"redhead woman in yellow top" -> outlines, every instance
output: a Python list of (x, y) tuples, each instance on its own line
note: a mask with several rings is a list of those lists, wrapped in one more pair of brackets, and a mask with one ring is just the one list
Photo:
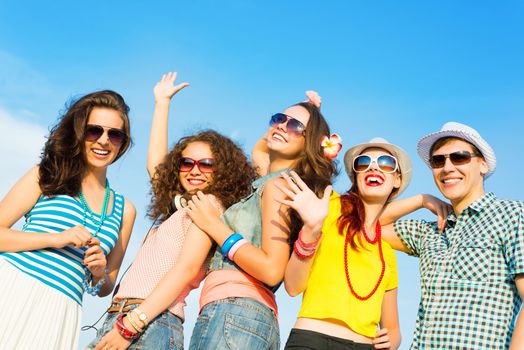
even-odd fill
[(422, 206), (442, 214), (446, 209), (446, 205), (431, 196), (421, 195), (387, 204), (393, 198), (399, 195), (407, 186), (410, 180), (412, 167), (411, 162), (405, 151), (383, 139), (378, 138), (351, 148), (346, 153), (344, 159), (346, 170), (353, 184), (349, 191), (342, 195), (333, 192), (330, 198), (317, 198), (294, 173), (287, 179), (292, 190), (281, 189), (289, 199), (281, 201), (298, 211), (305, 224), (318, 227), (317, 231), (308, 235), (300, 233), (293, 250), (285, 275), (285, 288), (292, 297), (304, 292), (302, 305), (297, 320), (286, 344), (286, 349), (398, 349), (401, 340), (397, 304), (397, 288), (398, 282), (395, 255), (390, 245), (381, 239), (380, 222), (390, 222)]

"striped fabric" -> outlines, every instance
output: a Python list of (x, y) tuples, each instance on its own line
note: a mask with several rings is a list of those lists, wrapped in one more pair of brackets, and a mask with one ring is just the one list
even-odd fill
[[(82, 283), (85, 275), (83, 260), (85, 247), (78, 249), (70, 246), (58, 249), (50, 248), (12, 253), (0, 253), (0, 256), (20, 270), (66, 295), (79, 304), (81, 304), (84, 291)], [(26, 222), (22, 230), (28, 232), (38, 232), (42, 234), (60, 232), (84, 223), (84, 210), (81, 203), (73, 197), (66, 195), (60, 195), (52, 197), (42, 196), (26, 216)], [(101, 243), (101, 248), (106, 255), (114, 248), (118, 239), (124, 207), (124, 200), (123, 196), (113, 191), (114, 197), (114, 204), (111, 214), (107, 216), (97, 236)], [(88, 213), (86, 219), (86, 226), (89, 231), (94, 232), (100, 219), (100, 215), (94, 214), (92, 218)]]

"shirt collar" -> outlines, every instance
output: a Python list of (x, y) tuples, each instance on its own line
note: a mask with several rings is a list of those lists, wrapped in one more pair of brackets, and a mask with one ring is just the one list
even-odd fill
[(485, 208), (490, 206), (495, 202), (496, 198), (494, 194), (490, 192), (488, 192), (478, 199), (469, 205), (468, 208), (476, 212), (480, 212), (481, 211)]
[[(488, 192), (478, 199), (470, 204), (464, 211), (469, 211), (480, 212), (485, 208), (491, 206), (494, 201), (496, 200), (496, 196), (492, 192)], [(454, 227), (457, 220), (457, 215), (453, 211), (448, 214), (446, 219), (449, 227)]]

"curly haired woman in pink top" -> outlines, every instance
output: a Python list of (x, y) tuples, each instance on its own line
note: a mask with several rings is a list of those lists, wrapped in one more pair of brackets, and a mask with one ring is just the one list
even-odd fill
[(230, 139), (210, 130), (200, 132), (191, 136), (183, 137), (168, 153), (168, 115), (171, 99), (176, 93), (186, 87), (187, 83), (175, 85), (176, 73), (167, 73), (154, 88), (155, 108), (150, 138), (147, 168), (152, 184), (152, 198), (148, 216), (162, 223), (150, 232), (140, 249), (128, 273), (124, 278), (109, 310), (109, 315), (94, 341), (89, 346), (98, 349), (183, 349), (183, 338), (184, 300), (192, 288), (197, 288), (205, 273), (204, 263), (213, 243), (209, 237), (193, 224), (184, 205), (186, 198), (197, 191), (203, 191), (217, 209), (222, 211), (251, 192), (251, 183), (257, 175), (242, 150)]

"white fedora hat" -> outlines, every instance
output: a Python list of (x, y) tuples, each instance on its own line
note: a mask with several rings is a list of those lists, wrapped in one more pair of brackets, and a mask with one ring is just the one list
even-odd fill
[(483, 177), (486, 178), (493, 174), (496, 168), (496, 157), (492, 148), (480, 135), (476, 130), (464, 124), (456, 122), (447, 122), (442, 127), (440, 131), (432, 133), (424, 137), (418, 142), (417, 151), (422, 160), (431, 168), (429, 162), (430, 152), (431, 148), (436, 141), (443, 138), (452, 137), (458, 138), (466, 141), (472, 144), (480, 151), (488, 166), (488, 171)]
[(401, 184), (396, 194), (392, 198), (397, 196), (407, 188), (412, 176), (412, 163), (406, 151), (382, 138), (378, 137), (372, 139), (367, 143), (359, 144), (349, 149), (344, 156), (344, 162), (347, 174), (352, 179), (354, 179), (354, 173), (352, 165), (355, 158), (362, 153), (365, 149), (372, 148), (380, 148), (387, 151), (397, 158), (398, 162), (399, 170), (401, 174)]

